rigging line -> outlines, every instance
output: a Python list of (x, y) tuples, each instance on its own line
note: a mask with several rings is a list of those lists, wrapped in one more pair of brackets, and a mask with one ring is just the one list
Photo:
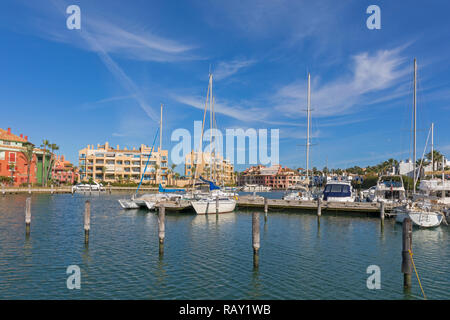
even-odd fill
[[(203, 135), (207, 110), (207, 106), (210, 89), (210, 84), (208, 83), (207, 95), (206, 96), (205, 106), (203, 118), (201, 134), (200, 139), (199, 147), (196, 155), (194, 151), (193, 157), (194, 167), (193, 188), (195, 187), (195, 183), (197, 176), (197, 164), (199, 156), (200, 152), (201, 153), (202, 157), (202, 165), (203, 163), (203, 155), (202, 151), (203, 139)], [(197, 157), (197, 162), (196, 160)]]
[[(145, 174), (147, 169), (148, 164), (150, 160), (154, 147), (156, 140), (157, 137), (159, 132), (159, 128), (158, 128), (155, 135), (151, 150), (150, 151), (147, 161), (145, 166), (144, 171), (142, 174), (142, 176), (139, 184), (136, 190), (135, 194), (137, 195), (139, 189), (141, 185)], [(156, 175), (156, 170), (155, 173)]]
[[(423, 162), (426, 150), (427, 145), (429, 140), (431, 129), (430, 127), (426, 141), (426, 142), (422, 156), (422, 157), (419, 168), (418, 169), (419, 173), (422, 167)], [(417, 174), (416, 176), (416, 180), (413, 182), (416, 184), (419, 178), (420, 174)]]

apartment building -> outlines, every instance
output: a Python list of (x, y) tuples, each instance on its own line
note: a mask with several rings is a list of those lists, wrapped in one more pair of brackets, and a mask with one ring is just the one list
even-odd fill
[(123, 148), (121, 150), (118, 144), (115, 149), (107, 142), (103, 145), (98, 145), (95, 149), (93, 145), (89, 145), (85, 148), (79, 151), (79, 157), (80, 177), (81, 181), (88, 181), (90, 178), (96, 181), (115, 182), (123, 181), (124, 182), (129, 181), (138, 183), (143, 175), (143, 183), (150, 184), (158, 184), (167, 185), (169, 172), (168, 167), (168, 150), (155, 149), (151, 154), (147, 169), (143, 172), (152, 148), (142, 144), (137, 150), (134, 146), (132, 149)]
[(67, 161), (63, 155), (59, 156), (55, 156), (52, 171), (52, 180), (60, 184), (72, 184), (77, 181), (78, 181), (78, 177), (79, 173), (77, 168), (74, 168), (73, 164), (69, 161)]
[(270, 187), (273, 189), (286, 189), (301, 182), (303, 178), (297, 171), (280, 165), (274, 165), (270, 167), (266, 167), (261, 165), (249, 167), (241, 173), (238, 180), (238, 185), (243, 186), (247, 184), (256, 184), (265, 186)]
[(11, 128), (4, 130), (0, 128), (0, 176), (3, 177), (1, 181), (7, 181), (14, 186), (18, 186), (27, 182), (36, 183), (36, 175), (37, 161), (36, 156), (33, 151), (32, 159), (27, 159), (26, 154), (27, 145), (32, 146), (27, 137), (20, 134), (20, 136), (16, 135), (11, 132)]
[(197, 177), (201, 176), (206, 177), (224, 184), (234, 184), (236, 180), (235, 179), (234, 167), (228, 159), (224, 159), (222, 156), (204, 152), (202, 153), (191, 151), (185, 158), (185, 177), (192, 178), (195, 173)]

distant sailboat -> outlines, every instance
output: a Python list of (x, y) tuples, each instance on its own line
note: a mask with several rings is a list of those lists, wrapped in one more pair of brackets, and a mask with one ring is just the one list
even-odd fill
[[(429, 201), (423, 200), (424, 201), (410, 203), (402, 207), (396, 209), (396, 221), (402, 224), (405, 218), (410, 218), (414, 225), (427, 228), (432, 227), (436, 227), (440, 225), (444, 217), (442, 213), (433, 208)], [(416, 120), (417, 116), (416, 111), (416, 90), (417, 68), (417, 63), (415, 58), (414, 61), (414, 89), (413, 96), (414, 94), (413, 105), (413, 175), (413, 189), (415, 194), (416, 188), (416, 184), (418, 179), (416, 169)]]
[(307, 92), (307, 127), (306, 150), (306, 177), (304, 181), (302, 186), (298, 186), (298, 190), (289, 193), (284, 196), (282, 200), (311, 200), (311, 192), (309, 189), (309, 159), (310, 137), (310, 122), (311, 114), (310, 116), (311, 108), (311, 101), (310, 78), (310, 73), (308, 73)]
[[(209, 194), (202, 194), (192, 195), (195, 199), (191, 200), (191, 204), (196, 212), (197, 214), (220, 213), (225, 213), (234, 211), (236, 205), (236, 201), (234, 198), (234, 194), (230, 194), (222, 191), (220, 189), (213, 181), (209, 181), (200, 177), (203, 182), (209, 183)], [(201, 155), (201, 163), (203, 166), (203, 155), (201, 154), (203, 137), (203, 129), (205, 124), (206, 114), (209, 101), (210, 120), (211, 130), (215, 124), (214, 99), (212, 90), (213, 88), (213, 76), (211, 72), (209, 75), (209, 82), (205, 106), (203, 122), (198, 154)], [(213, 160), (212, 143), (212, 129), (210, 138), (211, 148), (209, 157), (210, 163), (210, 177), (214, 179), (217, 175), (215, 174), (216, 160), (216, 150), (214, 150), (214, 158)], [(194, 186), (197, 175), (198, 170), (195, 170), (194, 181)]]

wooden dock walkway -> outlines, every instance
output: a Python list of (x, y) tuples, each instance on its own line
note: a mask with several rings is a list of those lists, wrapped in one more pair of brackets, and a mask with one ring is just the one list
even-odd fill
[(191, 204), (189, 200), (182, 200), (174, 201), (170, 200), (172, 201), (162, 201), (156, 204), (155, 207), (159, 208), (162, 204), (163, 205), (166, 211), (181, 211), (193, 209)]
[[(372, 202), (333, 202), (321, 201), (321, 207), (322, 211), (339, 211), (348, 212), (371, 213), (375, 213), (379, 214), (380, 210), (380, 203)], [(318, 206), (317, 201), (281, 200), (283, 199), (267, 199), (268, 209), (286, 209), (309, 210), (317, 211)], [(259, 196), (255, 197), (251, 196), (239, 196), (237, 203), (238, 208), (257, 208), (264, 209), (264, 198)], [(394, 205), (385, 204), (384, 212), (391, 212), (396, 206)]]

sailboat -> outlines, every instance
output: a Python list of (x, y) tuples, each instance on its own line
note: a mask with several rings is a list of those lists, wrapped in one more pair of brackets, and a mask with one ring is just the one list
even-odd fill
[[(236, 204), (236, 200), (234, 194), (224, 192), (212, 181), (206, 180), (200, 176), (200, 180), (209, 184), (209, 193), (207, 194), (202, 193), (194, 195), (191, 201), (191, 204), (197, 214), (221, 213), (225, 213), (234, 211)], [(209, 76), (209, 81), (205, 105), (204, 114), (199, 146), (199, 155), (201, 155), (201, 165), (203, 165), (203, 154), (201, 154), (203, 138), (203, 129), (205, 125), (206, 114), (208, 109), (208, 101), (209, 103), (210, 120), (211, 132), (211, 137), (210, 144), (211, 148), (209, 158), (210, 156), (210, 176), (213, 178), (219, 176), (215, 174), (216, 160), (215, 158), (217, 150), (214, 150), (214, 158), (213, 160), (212, 143), (212, 129), (215, 123), (213, 88), (213, 75), (210, 71)], [(198, 171), (196, 169), (194, 177), (194, 187)]]
[(159, 131), (159, 137), (160, 135), (159, 147), (162, 151), (162, 126), (163, 106), (161, 103), (161, 114), (160, 127), (157, 131), (154, 138), (153, 144), (146, 163), (143, 173), (142, 173), (140, 182), (135, 192), (131, 197), (131, 199), (119, 199), (118, 201), (120, 205), (123, 209), (137, 209), (142, 208), (150, 210), (154, 210), (157, 204), (162, 201), (176, 201), (182, 199), (182, 194), (179, 193), (185, 191), (182, 189), (165, 189), (160, 183), (159, 188), (159, 193), (148, 193), (138, 196), (138, 192), (144, 178), (154, 147)]
[[(440, 225), (444, 217), (444, 215), (433, 207), (430, 202), (425, 199), (418, 201), (407, 204), (394, 210), (396, 214), (396, 222), (403, 223), (404, 219), (410, 218), (414, 225), (425, 228), (436, 227)], [(414, 88), (413, 97), (414, 95), (413, 104), (413, 179), (413, 193), (416, 194), (416, 185), (418, 178), (416, 167), (416, 124), (417, 112), (416, 104), (417, 62), (414, 58)]]
[(450, 181), (445, 181), (445, 175), (444, 171), (445, 165), (444, 158), (442, 155), (442, 174), (440, 178), (434, 176), (434, 163), (436, 162), (434, 158), (434, 123), (432, 123), (430, 128), (431, 134), (431, 158), (432, 170), (431, 179), (421, 179), (419, 186), (419, 193), (414, 195), (414, 199), (421, 199), (425, 198), (430, 200), (431, 202), (442, 205), (450, 205)]
[(310, 84), (310, 73), (308, 73), (307, 99), (307, 128), (306, 151), (306, 178), (304, 181), (305, 186), (297, 186), (295, 191), (290, 192), (283, 197), (283, 200), (311, 200), (311, 193), (308, 187), (309, 183), (309, 158), (310, 136), (310, 122), (311, 114), (310, 116), (311, 107), (310, 103), (311, 99)]

